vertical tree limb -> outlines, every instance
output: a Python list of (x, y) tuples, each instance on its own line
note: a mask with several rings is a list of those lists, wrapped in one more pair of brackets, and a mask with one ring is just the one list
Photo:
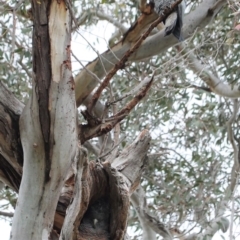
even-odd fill
[[(38, 1), (32, 0), (32, 12), (34, 17), (33, 46), (33, 91), (30, 99), (24, 109), (20, 121), (21, 142), (23, 146), (24, 158), (23, 176), (21, 184), (17, 206), (14, 217), (12, 230), (11, 239), (48, 239), (52, 230), (55, 211), (60, 194), (61, 189), (72, 161), (75, 155), (77, 141), (76, 120), (75, 92), (71, 69), (70, 52), (71, 28), (71, 18), (67, 7), (64, 0), (56, 1)], [(26, 198), (29, 194), (32, 197)]]

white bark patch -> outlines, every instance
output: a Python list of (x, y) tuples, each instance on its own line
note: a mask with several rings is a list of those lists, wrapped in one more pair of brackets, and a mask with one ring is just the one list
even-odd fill
[(46, 240), (49, 239), (48, 234), (48, 230), (47, 229), (43, 229), (42, 234), (42, 240)]
[(65, 40), (66, 31), (68, 34), (70, 30), (69, 27), (68, 22), (69, 16), (69, 12), (66, 7), (66, 6), (62, 0), (59, 4), (58, 1), (53, 1), (51, 5), (50, 11), (49, 22), (49, 32), (51, 47), (51, 59), (52, 75), (52, 79), (55, 83), (56, 81), (58, 84), (62, 77), (62, 70), (64, 59), (66, 49), (60, 48), (58, 47), (66, 45), (65, 42), (66, 38)]

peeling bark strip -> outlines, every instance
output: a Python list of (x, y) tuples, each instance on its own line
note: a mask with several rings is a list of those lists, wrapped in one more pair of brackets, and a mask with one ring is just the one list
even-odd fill
[(32, 1), (33, 23), (33, 72), (36, 77), (35, 80), (35, 89), (37, 97), (39, 108), (39, 116), (40, 124), (44, 142), (45, 153), (45, 157), (47, 169), (46, 174), (46, 182), (49, 178), (50, 164), (50, 148), (49, 143), (50, 123), (50, 119), (48, 107), (49, 99), (49, 92), (51, 81), (51, 77), (50, 52), (50, 48), (48, 18), (50, 3), (50, 1), (34, 0)]

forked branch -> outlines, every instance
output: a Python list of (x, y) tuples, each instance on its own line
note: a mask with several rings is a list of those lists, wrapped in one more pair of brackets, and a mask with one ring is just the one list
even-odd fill
[(152, 84), (154, 75), (152, 77), (140, 91), (134, 96), (132, 100), (129, 101), (126, 105), (126, 106), (113, 116), (109, 118), (105, 119), (102, 120), (91, 115), (87, 110), (83, 112), (82, 113), (84, 117), (87, 121), (88, 122), (85, 126), (83, 124), (79, 126), (80, 129), (79, 138), (82, 144), (86, 141), (92, 138), (100, 136), (107, 133), (112, 130), (114, 126), (126, 117), (131, 111), (145, 96), (150, 88)]

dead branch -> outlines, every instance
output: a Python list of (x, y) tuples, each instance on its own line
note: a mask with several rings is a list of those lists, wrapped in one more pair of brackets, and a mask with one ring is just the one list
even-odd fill
[(87, 120), (88, 124), (79, 126), (80, 129), (79, 138), (82, 144), (86, 141), (92, 138), (101, 136), (102, 135), (107, 133), (113, 129), (115, 125), (125, 118), (138, 103), (143, 99), (150, 88), (152, 84), (154, 75), (153, 75), (151, 79), (149, 81), (130, 102), (126, 104), (126, 106), (115, 115), (109, 118), (102, 120), (91, 115), (87, 110), (83, 112), (82, 113), (85, 119)]

